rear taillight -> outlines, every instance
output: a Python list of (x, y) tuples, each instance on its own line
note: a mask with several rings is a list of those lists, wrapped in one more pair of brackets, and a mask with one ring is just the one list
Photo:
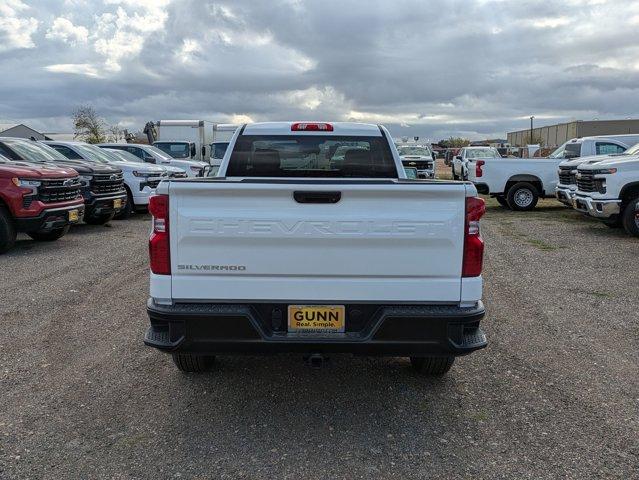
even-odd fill
[(151, 195), (149, 205), (149, 211), (152, 216), (152, 223), (153, 229), (149, 241), (150, 266), (152, 273), (162, 275), (171, 275), (170, 258), (169, 233), (169, 199), (168, 195)]
[(291, 131), (322, 131), (333, 132), (333, 125), (328, 123), (294, 123), (291, 127)]
[(462, 277), (476, 277), (481, 275), (483, 260), (484, 243), (480, 233), (480, 220), (485, 212), (485, 203), (483, 199), (476, 197), (466, 197), (466, 213), (465, 226), (464, 249), (462, 271)]
[(476, 177), (481, 177), (483, 176), (483, 172), (481, 167), (485, 164), (485, 161), (481, 160), (478, 160), (476, 163), (476, 173), (475, 171)]

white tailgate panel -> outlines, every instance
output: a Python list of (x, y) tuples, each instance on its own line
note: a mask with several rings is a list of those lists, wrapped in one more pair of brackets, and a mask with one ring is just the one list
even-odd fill
[[(209, 301), (269, 301), (458, 302), (460, 298), (465, 193), (463, 184), (376, 185), (372, 184), (289, 184), (170, 182), (170, 213), (172, 277), (172, 296), (174, 300)], [(343, 196), (337, 204), (302, 204), (294, 200), (293, 191), (341, 191)], [(220, 270), (229, 267), (235, 270)]]

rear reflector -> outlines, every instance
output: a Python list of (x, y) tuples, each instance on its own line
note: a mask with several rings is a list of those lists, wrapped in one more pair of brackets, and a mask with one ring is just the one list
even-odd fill
[(328, 123), (294, 123), (291, 127), (291, 131), (322, 131), (333, 132), (333, 125)]
[(169, 199), (168, 195), (151, 195), (149, 205), (149, 211), (152, 216), (152, 223), (153, 227), (149, 242), (150, 270), (155, 274), (166, 275), (171, 275), (170, 258), (169, 233)]
[(484, 243), (480, 233), (480, 220), (485, 213), (485, 203), (483, 199), (476, 197), (466, 197), (466, 213), (465, 226), (464, 249), (462, 271), (462, 277), (476, 277), (481, 275), (483, 262)]

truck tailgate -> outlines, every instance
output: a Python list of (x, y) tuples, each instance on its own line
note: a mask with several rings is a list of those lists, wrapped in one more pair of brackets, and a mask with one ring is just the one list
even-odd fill
[[(332, 182), (295, 181), (259, 182), (222, 181), (170, 182), (170, 233), (172, 298), (176, 301), (256, 302), (260, 301), (367, 302), (401, 302), (454, 303), (460, 300), (465, 212), (465, 187), (462, 183)], [(294, 197), (296, 192), (340, 192), (341, 198), (337, 203), (299, 203)]]

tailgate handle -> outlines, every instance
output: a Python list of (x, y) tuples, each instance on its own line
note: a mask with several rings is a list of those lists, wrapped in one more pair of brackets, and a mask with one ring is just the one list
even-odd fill
[(340, 201), (341, 197), (341, 192), (337, 191), (295, 191), (293, 196), (295, 200), (299, 203), (328, 204), (326, 203), (334, 204)]

